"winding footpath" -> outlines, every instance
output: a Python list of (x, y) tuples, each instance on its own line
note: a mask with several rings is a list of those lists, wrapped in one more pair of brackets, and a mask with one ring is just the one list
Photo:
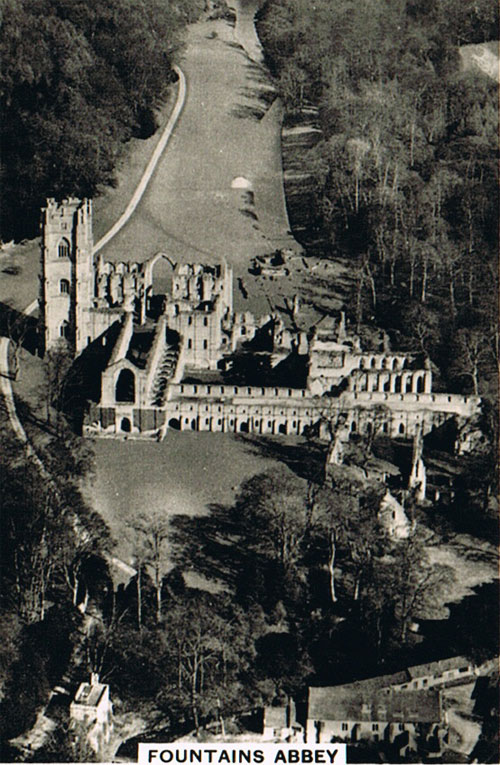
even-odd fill
[(111, 228), (94, 246), (94, 253), (100, 251), (123, 227), (129, 220), (139, 204), (150, 181), (161, 157), (166, 147), (169, 142), (184, 106), (186, 97), (186, 80), (184, 72), (175, 64), (173, 68), (178, 77), (178, 94), (174, 108), (163, 131), (161, 138), (156, 147), (151, 157), (139, 183), (125, 211)]
[(44, 478), (48, 478), (49, 474), (44, 465), (31, 444), (24, 428), (19, 418), (17, 411), (12, 387), (9, 360), (9, 348), (10, 342), (8, 338), (4, 337), (0, 337), (0, 390), (4, 398), (7, 414), (12, 428), (17, 438), (25, 447), (27, 455), (33, 459)]

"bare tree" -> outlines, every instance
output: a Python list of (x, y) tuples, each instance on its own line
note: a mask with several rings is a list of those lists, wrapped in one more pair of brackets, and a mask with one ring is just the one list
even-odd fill
[(131, 520), (131, 526), (138, 536), (134, 549), (138, 565), (138, 623), (142, 623), (142, 603), (140, 591), (141, 587), (141, 568), (143, 564), (149, 572), (156, 592), (156, 619), (159, 624), (162, 617), (162, 587), (163, 579), (168, 570), (169, 564), (168, 550), (169, 526), (169, 518), (159, 512), (150, 512), (144, 511)]

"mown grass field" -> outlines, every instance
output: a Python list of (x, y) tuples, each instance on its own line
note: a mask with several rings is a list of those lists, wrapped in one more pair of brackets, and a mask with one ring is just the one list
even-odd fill
[(94, 444), (96, 471), (86, 482), (85, 493), (108, 524), (116, 541), (115, 555), (130, 563), (131, 549), (131, 538), (127, 536), (128, 519), (141, 512), (158, 512), (169, 517), (177, 514), (198, 515), (206, 514), (211, 503), (230, 504), (233, 500), (237, 489), (244, 480), (260, 472), (276, 470), (280, 462), (259, 453), (255, 446), (230, 434), (169, 431), (163, 442), (96, 440)]

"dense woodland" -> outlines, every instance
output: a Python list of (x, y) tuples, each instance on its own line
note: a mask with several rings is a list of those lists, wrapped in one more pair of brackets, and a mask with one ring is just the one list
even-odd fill
[(458, 0), (391, 0), (374, 3), (367, 0), (320, 0), (312, 4), (303, 0), (271, 0), (261, 10), (258, 32), (287, 109), (288, 122), (300, 122), (307, 107), (317, 107), (322, 139), (304, 157), (303, 167), (315, 173), (315, 223), (322, 226), (326, 255), (341, 256), (351, 261), (357, 278), (347, 304), (352, 319), (361, 331), (369, 324), (388, 329), (394, 346), (426, 352), (436, 364), (437, 383), (441, 390), (478, 392), (494, 401), (497, 393), (498, 336), (497, 309), (498, 279), (497, 255), (498, 221), (498, 89), (496, 83), (481, 73), (460, 71), (459, 45), (498, 39), (498, 5), (487, 0), (467, 4)]
[[(414, 635), (413, 621), (432, 617), (454, 579), (452, 569), (430, 563), (424, 550), (462, 530), (489, 540), (495, 536), (487, 505), (495, 486), (493, 450), (461, 460), (454, 505), (420, 511), (409, 496), (407, 510), (418, 531), (407, 540), (392, 543), (378, 522), (380, 486), (349, 475), (325, 475), (325, 449), (314, 438), (300, 447), (261, 441), (255, 447), (292, 468), (254, 477), (241, 486), (232, 506), (213, 506), (205, 518), (179, 517), (170, 522), (146, 509), (128, 519), (137, 575), (117, 590), (113, 583), (109, 531), (80, 495), (80, 479), (92, 469), (91, 455), (66, 428), (59, 400), (65, 396), (57, 365), (46, 360), (45, 417), (22, 410), (31, 436), (43, 428), (42, 473), (13, 439), (7, 423), (0, 434), (0, 729), (3, 759), (20, 758), (5, 742), (31, 725), (55, 683), (76, 684), (92, 669), (111, 685), (115, 710), (141, 712), (164, 741), (210, 722), (230, 732), (231, 718), (261, 704), (302, 694), (307, 683), (340, 682), (457, 652), (480, 660), (498, 652), (492, 605), (498, 602), (497, 583), (451, 607), (449, 619)], [(393, 344), (430, 354), (439, 385), (485, 395), (483, 427), (493, 437), (496, 358), (496, 88), (484, 76), (459, 72), (457, 46), (497, 36), (495, 3), (436, 0), (373, 2), (274, 0), (264, 6), (258, 30), (291, 119), (300, 120), (304, 106), (317, 105), (323, 137), (306, 159), (316, 175), (316, 212), (326, 238), (325, 252), (351, 259), (355, 278), (349, 309), (362, 334), (379, 325), (389, 330)], [(47, 192), (89, 194), (109, 178), (122, 141), (152, 130), (154, 108), (164, 95), (181, 26), (192, 14), (192, 3), (136, 2), (80, 0), (8, 0), (3, 4), (2, 89), (4, 162), (2, 188), (5, 222), (19, 209), (36, 223), (40, 200)], [(36, 757), (40, 761), (86, 760), (63, 726)], [(187, 587), (181, 572), (191, 569), (218, 585), (205, 591)], [(362, 465), (375, 445), (360, 438), (352, 447)], [(494, 698), (484, 712), (492, 727)], [(495, 750), (485, 741), (484, 761)]]
[(0, 107), (2, 114), (0, 133), (2, 165), (0, 179), (1, 211), (0, 236), (5, 239), (36, 234), (40, 208), (47, 196), (93, 196), (102, 184), (112, 183), (115, 163), (125, 141), (132, 136), (146, 137), (155, 131), (155, 110), (161, 104), (173, 75), (171, 67), (179, 47), (181, 28), (199, 14), (200, 2), (194, 0), (2, 0), (0, 50), (2, 65), (0, 76)]
[[(0, 717), (3, 760), (24, 759), (6, 742), (32, 725), (38, 709), (46, 703), (51, 687), (63, 684), (71, 694), (91, 669), (111, 685), (116, 715), (129, 710), (147, 719), (151, 735), (166, 740), (208, 725), (227, 732), (236, 731), (234, 720), (265, 703), (282, 702), (292, 693), (300, 701), (308, 684), (338, 683), (461, 652), (478, 661), (494, 656), (498, 649), (491, 608), (498, 600), (497, 582), (452, 607), (449, 619), (437, 623), (433, 621), (456, 577), (452, 568), (431, 562), (425, 551), (453, 535), (453, 527), (430, 530), (427, 513), (408, 500), (407, 512), (416, 522), (416, 531), (406, 540), (392, 541), (377, 518), (383, 486), (353, 473), (324, 473), (325, 447), (313, 439), (305, 445), (254, 444), (290, 467), (255, 476), (242, 484), (233, 505), (212, 505), (206, 517), (168, 516), (143, 508), (127, 517), (129, 540), (137, 573), (117, 588), (112, 562), (113, 546), (103, 520), (88, 507), (79, 489), (80, 478), (92, 470), (92, 454), (53, 413), (43, 428), (53, 436), (37, 449), (46, 467), (41, 473), (6, 429), (2, 433), (0, 598)], [(88, 761), (89, 750), (80, 751), (60, 712), (60, 726), (36, 755), (35, 761)], [(374, 447), (359, 437), (352, 447), (363, 464)], [(187, 586), (183, 573), (191, 571), (208, 581), (208, 589)], [(43, 422), (26, 408), (23, 413), (32, 437)], [(414, 620), (428, 620), (434, 632), (413, 633)]]

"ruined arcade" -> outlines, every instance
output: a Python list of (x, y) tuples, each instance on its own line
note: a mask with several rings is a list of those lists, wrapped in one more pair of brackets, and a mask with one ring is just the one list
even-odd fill
[[(321, 319), (306, 333), (287, 324), (277, 308), (262, 316), (233, 309), (233, 272), (223, 256), (216, 265), (175, 263), (175, 254), (154, 253), (147, 260), (131, 257), (118, 262), (108, 262), (93, 249), (91, 201), (71, 199), (58, 203), (50, 198), (42, 212), (41, 305), (46, 350), (67, 346), (76, 357), (92, 344), (113, 344), (101, 381), (100, 401), (91, 405), (84, 424), (84, 434), (97, 437), (163, 438), (169, 429), (301, 435), (309, 426), (335, 421), (342, 413), (348, 432), (368, 432), (374, 428), (389, 436), (407, 438), (426, 433), (453, 417), (463, 424), (479, 410), (479, 397), (433, 392), (431, 364), (414, 355), (399, 352), (362, 350), (360, 341), (348, 328), (343, 315)], [(289, 386), (229, 384), (221, 373), (230, 366), (235, 353), (253, 341), (260, 332), (266, 334), (271, 342), (270, 363), (275, 364), (292, 355), (302, 359), (307, 369), (306, 384), (298, 388), (291, 378)], [(159, 263), (165, 272), (160, 290), (154, 281), (154, 271)]]

